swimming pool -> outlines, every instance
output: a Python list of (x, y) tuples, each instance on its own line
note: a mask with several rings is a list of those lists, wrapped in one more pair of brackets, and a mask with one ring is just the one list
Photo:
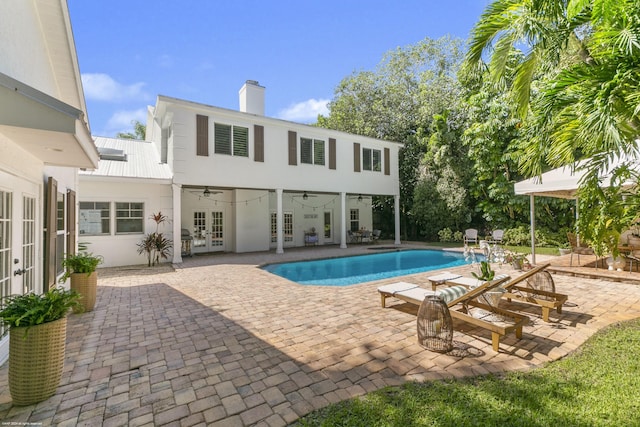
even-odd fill
[(301, 284), (335, 286), (342, 286), (428, 271), (464, 265), (471, 262), (465, 260), (464, 254), (450, 251), (430, 250), (407, 250), (382, 253), (307, 261), (263, 265), (264, 270)]

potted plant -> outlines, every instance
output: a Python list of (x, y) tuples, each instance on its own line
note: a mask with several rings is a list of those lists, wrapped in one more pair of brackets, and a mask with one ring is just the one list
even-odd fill
[(514, 269), (519, 270), (523, 270), (526, 264), (530, 263), (529, 262), (526, 256), (526, 254), (508, 251), (505, 254), (505, 262), (510, 263)]
[(563, 243), (559, 246), (559, 253), (561, 256), (565, 255), (569, 255), (571, 252), (570, 244), (567, 242)]
[(33, 404), (45, 400), (54, 394), (62, 376), (65, 352), (67, 316), (70, 309), (79, 306), (79, 293), (61, 287), (52, 289), (41, 295), (31, 294), (6, 296), (0, 303), (0, 318), (3, 324), (9, 327), (10, 334), (9, 351), (9, 388), (14, 405), (20, 406)]
[[(481, 261), (479, 274), (474, 272), (470, 273), (479, 281), (478, 285), (493, 280), (495, 276), (495, 272), (492, 268), (489, 262), (485, 261)], [(500, 287), (496, 287), (486, 292), (477, 299), (491, 306), (496, 306), (501, 298), (505, 290)]]
[[(103, 262), (102, 256), (97, 256), (87, 252), (80, 252), (76, 254), (68, 254), (62, 261), (65, 273), (60, 280), (62, 284), (70, 277), (70, 288), (78, 292), (81, 297), (81, 305), (83, 311), (92, 311), (95, 305), (97, 289), (97, 266)], [(79, 308), (75, 308), (73, 312), (78, 312)]]
[(480, 281), (484, 282), (493, 280), (494, 276), (495, 276), (495, 272), (492, 268), (489, 262), (485, 261), (481, 261), (479, 274), (473, 272), (471, 273), (474, 277)]

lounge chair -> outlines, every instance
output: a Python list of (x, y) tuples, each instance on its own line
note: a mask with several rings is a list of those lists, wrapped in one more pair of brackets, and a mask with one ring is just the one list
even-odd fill
[[(509, 281), (501, 287), (506, 291), (502, 295), (507, 301), (516, 300), (522, 302), (540, 306), (542, 310), (542, 317), (545, 322), (549, 322), (549, 314), (552, 309), (556, 309), (558, 314), (562, 314), (562, 306), (568, 299), (567, 295), (555, 292), (555, 284), (550, 274), (545, 270), (550, 264), (549, 263), (540, 265)], [(442, 284), (449, 286), (472, 286), (477, 283), (477, 279), (452, 275), (446, 272), (437, 276), (429, 277), (433, 289)], [(446, 279), (447, 274), (452, 276)], [(524, 286), (520, 285), (524, 282)]]
[[(540, 306), (542, 310), (542, 317), (545, 322), (549, 322), (549, 314), (552, 309), (556, 309), (558, 314), (562, 314), (562, 306), (568, 299), (567, 295), (555, 292), (555, 285), (549, 272), (544, 271), (550, 264), (546, 263), (538, 266), (530, 270), (513, 280), (503, 286), (506, 291), (503, 297), (510, 301), (513, 299), (522, 302)], [(523, 286), (518, 284), (525, 282)]]
[(476, 244), (478, 243), (478, 230), (476, 229), (466, 229), (465, 232), (464, 238), (464, 242), (465, 244), (472, 243), (472, 242)]
[[(435, 291), (429, 290), (407, 282), (400, 282), (382, 286), (378, 288), (381, 298), (382, 308), (386, 307), (386, 301), (387, 297), (393, 297), (419, 306), (427, 295), (438, 295), (443, 298), (450, 310), (451, 317), (475, 326), (483, 328), (491, 332), (493, 350), (498, 353), (500, 338), (514, 331), (517, 338), (521, 339), (523, 325), (529, 322), (528, 317), (476, 301), (480, 297), (508, 280), (508, 276), (482, 284), (474, 289), (468, 289), (463, 286), (453, 286)], [(469, 306), (487, 311), (491, 315), (497, 315), (503, 317), (503, 321), (491, 321), (474, 317), (469, 313)]]

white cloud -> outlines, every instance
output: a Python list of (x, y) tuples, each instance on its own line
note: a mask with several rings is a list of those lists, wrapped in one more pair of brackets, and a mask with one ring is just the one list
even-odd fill
[(119, 132), (133, 132), (133, 127), (132, 122), (137, 120), (142, 123), (146, 123), (147, 115), (147, 108), (141, 108), (141, 109), (125, 111), (127, 110), (116, 111), (107, 121), (106, 128), (107, 128), (105, 133), (110, 134), (115, 134)]
[(129, 85), (125, 85), (115, 81), (112, 77), (107, 74), (101, 73), (86, 73), (81, 75), (85, 95), (87, 99), (100, 101), (113, 102), (120, 102), (130, 100), (135, 100), (137, 101), (149, 99), (149, 95), (143, 89), (146, 83), (140, 82)]
[(328, 99), (311, 99), (294, 104), (283, 110), (278, 113), (278, 117), (285, 120), (300, 122), (304, 123), (315, 122), (317, 119), (318, 114), (328, 115), (329, 111), (327, 105), (329, 101)]

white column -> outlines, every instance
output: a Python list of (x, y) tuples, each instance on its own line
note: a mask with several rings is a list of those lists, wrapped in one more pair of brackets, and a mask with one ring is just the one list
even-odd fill
[(345, 191), (340, 193), (341, 201), (341, 208), (340, 212), (341, 212), (340, 222), (341, 226), (340, 239), (340, 248), (347, 248), (346, 239), (347, 232), (346, 223), (347, 223), (346, 218), (347, 213), (346, 211), (347, 207), (346, 202), (346, 195)]
[(394, 208), (395, 230), (395, 239), (394, 243), (395, 245), (399, 245), (401, 244), (400, 237), (400, 196), (395, 194), (394, 199)]
[(182, 263), (181, 248), (182, 248), (181, 235), (181, 191), (182, 189), (180, 184), (172, 184), (172, 188), (173, 224), (173, 239), (174, 243), (173, 252), (173, 258), (172, 263)]
[(535, 246), (535, 202), (534, 195), (530, 195), (530, 213), (531, 235), (531, 251), (532, 249), (531, 257), (531, 261), (532, 265), (536, 265)]
[(283, 189), (279, 188), (280, 189), (276, 189), (277, 201), (277, 211), (276, 215), (277, 229), (277, 241), (276, 254), (284, 254), (283, 245), (284, 234), (283, 231)]

